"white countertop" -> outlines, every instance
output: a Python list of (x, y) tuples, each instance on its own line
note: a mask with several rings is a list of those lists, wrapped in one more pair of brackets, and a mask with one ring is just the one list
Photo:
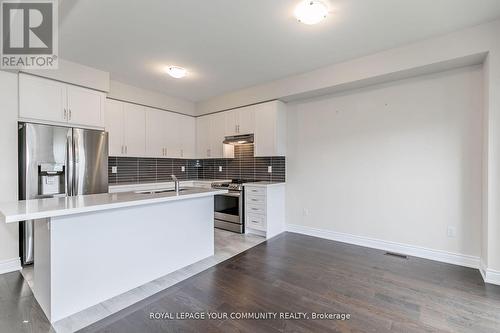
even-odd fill
[[(174, 181), (167, 181), (169, 182), (143, 183), (137, 183), (115, 184), (110, 184), (109, 186), (110, 192), (116, 192), (133, 191), (154, 189), (174, 188)], [(226, 180), (216, 179), (212, 180), (198, 179), (193, 180), (181, 180), (179, 184), (187, 186), (193, 186), (190, 184), (201, 183), (206, 184), (210, 184), (213, 182), (229, 182), (232, 180)]]
[(227, 193), (227, 190), (205, 189), (201, 188), (185, 187), (185, 191), (183, 191), (178, 195), (174, 192), (170, 192), (155, 194), (141, 194), (133, 192), (109, 193), (68, 197), (30, 200), (21, 201), (6, 203), (0, 203), (0, 221), (8, 223), (29, 220), (91, 212), (150, 204), (210, 196)]
[(287, 184), (284, 182), (274, 182), (262, 181), (258, 181), (260, 182), (244, 183), (243, 186), (262, 187), (268, 187), (277, 186), (281, 186)]

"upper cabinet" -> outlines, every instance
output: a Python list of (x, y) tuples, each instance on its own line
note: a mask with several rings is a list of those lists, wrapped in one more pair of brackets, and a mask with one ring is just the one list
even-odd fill
[(109, 146), (110, 156), (156, 157), (165, 158), (195, 158), (195, 119), (190, 116), (186, 116), (175, 113), (129, 103), (108, 99), (106, 103), (105, 117), (106, 121), (105, 127), (109, 134)]
[(19, 76), (19, 116), (23, 118), (81, 126), (96, 127), (100, 128), (104, 127), (104, 121), (103, 112), (105, 97), (105, 93), (55, 81), (20, 73)]
[(196, 120), (196, 127), (197, 157), (202, 158), (234, 158), (234, 149), (232, 146), (223, 144), (225, 136), (226, 124), (225, 119), (225, 112), (198, 117)]
[(286, 156), (286, 129), (287, 125), (286, 120), (286, 106), (283, 102), (277, 101), (268, 102), (256, 105), (255, 114), (254, 151), (254, 155), (257, 157), (282, 156)]
[(255, 127), (255, 111), (257, 107), (254, 105), (223, 112), (220, 114), (223, 114), (225, 119), (225, 135), (230, 136), (248, 134), (254, 133)]
[(234, 157), (234, 151), (231, 146), (221, 144), (225, 136), (229, 136), (249, 134), (254, 134), (254, 153), (256, 157), (282, 156), (286, 156), (286, 108), (285, 104), (279, 101), (273, 101), (199, 117), (197, 119), (197, 156), (200, 158), (229, 158)]
[(124, 103), (118, 101), (107, 99), (105, 107), (105, 128), (108, 133), (109, 151), (109, 156), (125, 156), (124, 147)]
[(196, 121), (194, 117), (179, 115), (180, 119), (180, 123), (179, 130), (180, 128), (180, 133), (179, 137), (181, 142), (181, 158), (188, 158), (192, 159), (196, 157)]
[(144, 107), (133, 104), (108, 99), (106, 102), (105, 119), (105, 128), (109, 135), (109, 156), (123, 156), (140, 157), (147, 156), (146, 151), (146, 113)]

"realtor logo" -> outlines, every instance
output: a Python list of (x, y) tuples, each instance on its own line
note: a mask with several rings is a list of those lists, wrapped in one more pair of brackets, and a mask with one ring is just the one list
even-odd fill
[(57, 69), (58, 63), (58, 39), (57, 0), (1, 0), (0, 14), (1, 22), (1, 63), (0, 68), (5, 69)]

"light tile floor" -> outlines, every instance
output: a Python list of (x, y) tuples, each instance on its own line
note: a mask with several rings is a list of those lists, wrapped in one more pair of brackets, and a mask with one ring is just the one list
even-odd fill
[[(207, 258), (198, 262), (122, 294), (63, 319), (53, 324), (54, 328), (58, 333), (73, 332), (78, 330), (106, 317), (150, 296), (192, 276), (200, 272), (263, 242), (266, 238), (250, 234), (238, 234), (222, 230), (215, 229), (215, 255)], [(33, 267), (23, 268), (22, 273), (29, 285), (33, 290)]]

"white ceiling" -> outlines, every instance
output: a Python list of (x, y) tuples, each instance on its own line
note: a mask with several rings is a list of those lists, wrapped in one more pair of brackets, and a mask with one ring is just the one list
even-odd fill
[[(194, 101), (200, 101), (220, 94), (314, 69), (488, 21), (500, 17), (500, 0), (329, 0), (332, 15), (321, 24), (309, 26), (298, 23), (293, 16), (295, 0), (112, 0), (60, 0), (60, 40), (59, 53), (62, 58), (104, 70), (110, 71), (111, 79)], [(187, 78), (179, 80), (171, 78), (162, 72), (162, 68), (169, 63), (185, 67), (191, 72)]]

